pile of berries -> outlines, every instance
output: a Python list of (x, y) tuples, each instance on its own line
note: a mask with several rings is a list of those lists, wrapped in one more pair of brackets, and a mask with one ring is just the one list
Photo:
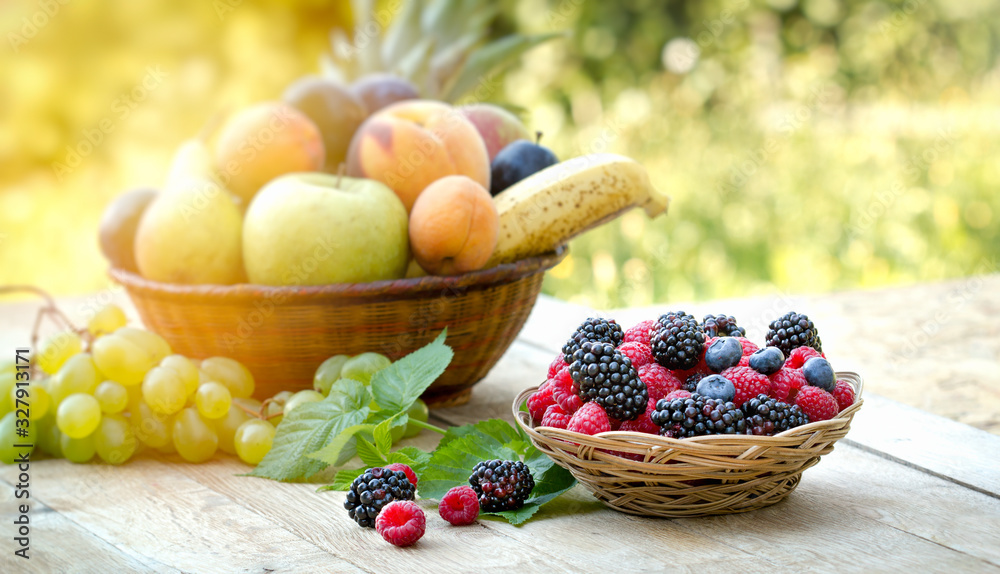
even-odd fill
[(805, 314), (790, 312), (771, 322), (762, 348), (745, 337), (746, 331), (729, 315), (707, 315), (700, 323), (696, 317), (678, 310), (623, 330), (613, 319), (589, 318), (572, 333), (561, 352), (550, 365), (545, 383), (527, 399), (527, 406), (535, 425), (555, 427), (591, 435), (613, 430), (653, 433), (678, 438), (715, 434), (773, 435), (807, 423), (831, 419), (854, 402), (855, 390), (847, 381), (838, 379), (822, 351), (820, 336), (813, 322)]

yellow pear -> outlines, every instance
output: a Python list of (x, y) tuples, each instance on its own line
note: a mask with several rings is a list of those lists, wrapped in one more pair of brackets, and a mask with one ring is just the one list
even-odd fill
[(233, 284), (244, 280), (242, 257), (242, 216), (232, 197), (216, 182), (210, 178), (192, 176), (169, 181), (164, 191), (147, 207), (138, 225), (135, 241), (135, 257), (140, 273), (146, 278), (161, 282), (191, 284)]

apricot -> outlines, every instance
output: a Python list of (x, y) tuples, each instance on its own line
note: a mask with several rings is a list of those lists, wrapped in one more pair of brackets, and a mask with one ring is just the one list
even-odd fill
[(351, 92), (363, 102), (370, 115), (392, 104), (400, 101), (418, 99), (419, 95), (415, 86), (408, 81), (390, 74), (375, 73), (367, 75), (355, 81), (351, 87)]
[(221, 129), (215, 143), (215, 166), (219, 181), (232, 193), (242, 199), (244, 206), (248, 205), (253, 196), (266, 184), (277, 177), (288, 173), (321, 170), (324, 164), (325, 150), (319, 129), (305, 114), (286, 104), (278, 102), (268, 102), (246, 108), (233, 115)]
[(461, 112), (444, 103), (426, 100), (409, 100), (396, 103), (369, 117), (354, 136), (348, 153), (347, 164), (347, 175), (381, 181), (394, 191), (409, 212), (418, 196), (432, 183), (448, 175), (465, 175), (488, 190), (490, 183), (490, 164), (485, 144), (476, 129)]
[(499, 216), (490, 194), (481, 184), (466, 176), (456, 175), (442, 178), (433, 183), (419, 195), (410, 214), (409, 233), (411, 250), (419, 266), (431, 274), (440, 275), (455, 275), (480, 269), (486, 264), (496, 247), (499, 230)]
[(284, 93), (283, 100), (309, 117), (319, 129), (325, 150), (325, 167), (327, 171), (335, 173), (346, 158), (348, 148), (355, 132), (371, 112), (358, 96), (351, 90), (336, 81), (315, 77), (305, 77), (291, 84)]

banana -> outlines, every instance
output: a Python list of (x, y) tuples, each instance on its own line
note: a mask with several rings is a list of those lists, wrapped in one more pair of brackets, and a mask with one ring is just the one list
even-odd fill
[(567, 160), (536, 173), (506, 189), (494, 198), (500, 219), (498, 243), (486, 268), (549, 252), (581, 233), (615, 218), (629, 208), (642, 207), (650, 219), (668, 210), (670, 197), (652, 188), (647, 171), (637, 162), (627, 157), (611, 154), (591, 154)]

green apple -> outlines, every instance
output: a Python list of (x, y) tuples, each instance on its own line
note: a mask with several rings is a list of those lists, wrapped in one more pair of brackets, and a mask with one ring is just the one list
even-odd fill
[(268, 285), (312, 285), (365, 282), (403, 278), (409, 261), (408, 216), (404, 205), (389, 188), (377, 181), (344, 177), (316, 172), (285, 175), (272, 181), (257, 193), (247, 210), (243, 231), (243, 254), (248, 276), (252, 283)]

